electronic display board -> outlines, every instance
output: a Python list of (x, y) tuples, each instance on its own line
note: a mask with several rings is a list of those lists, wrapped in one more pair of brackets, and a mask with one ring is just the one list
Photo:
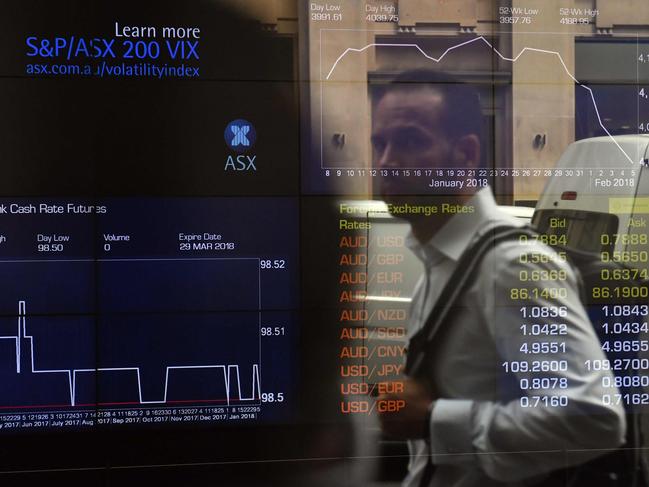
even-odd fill
[(0, 479), (23, 485), (56, 474), (64, 481), (118, 485), (147, 481), (202, 485), (217, 478), (223, 485), (534, 485), (649, 486), (645, 439), (649, 394), (649, 215), (649, 9), (643, 0), (488, 1), (396, 0), (248, 0), (142, 1), (2, 0), (0, 56), (0, 434), (5, 443)]

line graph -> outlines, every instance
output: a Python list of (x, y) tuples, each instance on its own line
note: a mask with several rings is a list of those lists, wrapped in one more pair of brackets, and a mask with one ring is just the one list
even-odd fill
[[(98, 289), (99, 309), (108, 314), (97, 318), (82, 313), (74, 322), (67, 322), (65, 313), (57, 318), (38, 306), (30, 327), (27, 318), (27, 300), (19, 299), (15, 333), (0, 336), (0, 341), (13, 341), (16, 358), (15, 373), (19, 375), (32, 374), (50, 379), (41, 387), (44, 402), (62, 404), (61, 388), (65, 380), (67, 403), (71, 406), (91, 403), (99, 406), (124, 402), (143, 406), (165, 404), (171, 399), (184, 401), (213, 399), (228, 406), (235, 403), (258, 404), (261, 396), (261, 344), (259, 331), (262, 324), (262, 289), (259, 257), (227, 257), (223, 258), (125, 258), (94, 260), (20, 260), (3, 263), (7, 275), (54, 276), (68, 272), (80, 276), (96, 266), (102, 280)], [(17, 410), (22, 406), (33, 406), (34, 400), (16, 393), (3, 396), (12, 398)], [(190, 274), (196, 287), (177, 288), (177, 280)], [(235, 283), (213, 278), (235, 274), (240, 277)], [(189, 374), (201, 377), (188, 386), (192, 379)], [(163, 382), (161, 391), (158, 380)]]
[[(0, 340), (11, 340), (15, 342), (16, 368), (16, 374), (26, 373), (41, 374), (62, 374), (67, 377), (70, 406), (76, 406), (77, 389), (78, 377), (83, 374), (93, 374), (114, 372), (126, 372), (133, 373), (137, 379), (138, 397), (138, 403), (142, 405), (167, 403), (168, 397), (170, 374), (176, 371), (201, 369), (215, 371), (214, 380), (222, 380), (225, 387), (225, 397), (224, 401), (228, 406), (235, 401), (259, 401), (261, 396), (260, 368), (258, 363), (252, 364), (251, 387), (250, 395), (246, 395), (242, 392), (240, 366), (236, 364), (166, 365), (165, 367), (164, 396), (160, 399), (152, 399), (148, 400), (143, 397), (140, 367), (136, 366), (116, 367), (79, 368), (59, 369), (39, 369), (34, 349), (35, 337), (28, 332), (27, 321), (26, 301), (18, 301), (17, 335), (0, 336)], [(26, 354), (30, 370), (25, 370), (21, 365), (23, 358)], [(24, 340), (28, 342), (26, 349), (22, 345)], [(216, 374), (220, 371), (220, 377)], [(233, 398), (232, 394), (238, 396)], [(220, 398), (214, 401), (219, 402)]]
[[(323, 79), (322, 65), (321, 66), (320, 78), (324, 81), (330, 81), (340, 62), (350, 53), (360, 53), (374, 47), (400, 48), (415, 49), (426, 58), (436, 63), (440, 63), (449, 53), (468, 45), (481, 42), (490, 49), (503, 60), (514, 63), (527, 52), (534, 52), (553, 56), (558, 59), (567, 75), (581, 88), (587, 90), (594, 109), (599, 125), (607, 136), (611, 139), (630, 164), (644, 164), (644, 157), (636, 162), (616, 140), (604, 124), (592, 89), (579, 81), (570, 71), (560, 53), (556, 51), (528, 47), (524, 47), (515, 57), (511, 58), (504, 55), (497, 49), (484, 36), (479, 36), (467, 41), (459, 43), (448, 48), (437, 58), (429, 55), (416, 43), (369, 43), (359, 48), (348, 47), (339, 55)], [(320, 112), (322, 117), (324, 105), (323, 83), (321, 83), (320, 104)], [(321, 150), (321, 168), (325, 169), (323, 152)], [(321, 119), (321, 148), (324, 143), (322, 129), (322, 118)], [(322, 51), (320, 55), (322, 60)]]
[(231, 399), (232, 381), (236, 382), (238, 394), (238, 401), (259, 401), (261, 397), (260, 372), (258, 363), (252, 365), (252, 394), (248, 397), (242, 395), (239, 366), (230, 364), (180, 365), (166, 366), (164, 390), (164, 397), (159, 400), (145, 400), (142, 395), (142, 389), (140, 373), (140, 367), (105, 367), (78, 369), (38, 369), (35, 364), (34, 337), (27, 332), (26, 313), (26, 301), (19, 301), (18, 306), (17, 336), (0, 336), (0, 340), (14, 340), (16, 353), (16, 373), (21, 374), (21, 357), (22, 353), (21, 344), (23, 339), (29, 341), (30, 372), (37, 374), (62, 374), (67, 375), (69, 387), (70, 405), (76, 406), (76, 394), (77, 378), (78, 374), (109, 372), (134, 372), (137, 378), (139, 403), (144, 405), (149, 404), (163, 404), (167, 402), (169, 379), (169, 373), (175, 370), (210, 369), (221, 369), (226, 392), (226, 403), (230, 406)]
[[(107, 213), (93, 220), (68, 213), (54, 218), (48, 214), (5, 216), (3, 232), (14, 245), (2, 247), (0, 268), (0, 430), (20, 428), (84, 428), (98, 426), (120, 427), (134, 418), (142, 418), (141, 424), (165, 422), (226, 424), (234, 421), (273, 422), (292, 415), (293, 345), (296, 322), (297, 259), (296, 206), (292, 199), (262, 200), (243, 198), (189, 198), (185, 199), (112, 199), (105, 202)], [(56, 251), (39, 247), (40, 235), (66, 242)], [(263, 330), (270, 326), (281, 328), (282, 336), (264, 339)], [(19, 203), (39, 207), (40, 200), (24, 199)], [(2, 200), (6, 206), (17, 201)]]

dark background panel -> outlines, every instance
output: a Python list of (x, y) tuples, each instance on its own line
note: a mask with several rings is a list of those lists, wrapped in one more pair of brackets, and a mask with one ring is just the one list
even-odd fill
[[(6, 41), (0, 44), (0, 156), (4, 169), (0, 190), (3, 195), (248, 195), (296, 194), (298, 189), (298, 127), (294, 70), (294, 38), (263, 33), (261, 27), (234, 14), (217, 2), (206, 1), (184, 2), (106, 2), (95, 4), (75, 0), (52, 2), (29, 0), (25, 2), (4, 2), (0, 25)], [(28, 57), (27, 37), (49, 38), (72, 35), (88, 38), (114, 38), (114, 22), (124, 25), (156, 26), (158, 43), (164, 44), (161, 34), (162, 26), (196, 26), (202, 29), (198, 49), (199, 59), (182, 62), (201, 71), (199, 78), (177, 78), (26, 75), (27, 63), (70, 63), (64, 59), (51, 60)], [(224, 171), (228, 156), (237, 156), (225, 143), (224, 132), (230, 120), (247, 119), (257, 131), (257, 141), (244, 155), (255, 156), (256, 171)], [(127, 66), (149, 62), (163, 67), (168, 59), (124, 61)], [(95, 69), (100, 60), (84, 59), (75, 62), (89, 64)], [(123, 59), (108, 60), (116, 66)]]

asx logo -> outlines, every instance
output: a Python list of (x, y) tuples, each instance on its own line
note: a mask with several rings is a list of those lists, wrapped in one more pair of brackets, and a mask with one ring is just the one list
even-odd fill
[(226, 128), (224, 134), (225, 141), (229, 148), (240, 155), (235, 156), (229, 155), (226, 160), (224, 170), (243, 171), (257, 171), (255, 164), (256, 155), (241, 155), (252, 147), (256, 140), (256, 132), (253, 125), (247, 121), (240, 118), (229, 123)]

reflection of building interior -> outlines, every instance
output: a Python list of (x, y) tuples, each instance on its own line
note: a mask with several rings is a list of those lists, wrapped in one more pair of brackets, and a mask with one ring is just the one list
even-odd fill
[[(496, 190), (507, 203), (537, 199), (545, 181), (544, 176), (514, 177), (510, 169), (552, 168), (569, 143), (577, 139), (605, 135), (602, 125), (612, 134), (637, 133), (641, 115), (638, 111), (636, 86), (649, 78), (649, 63), (639, 63), (636, 51), (649, 53), (649, 11), (644, 0), (627, 0), (622, 8), (618, 0), (514, 0), (508, 3), (485, 0), (461, 0), (450, 2), (423, 0), (368, 0), (364, 2), (328, 2), (342, 6), (342, 20), (310, 21), (310, 2), (300, 2), (296, 10), (293, 0), (246, 0), (245, 9), (270, 30), (282, 34), (299, 34), (308, 39), (308, 47), (300, 53), (301, 78), (312, 80), (308, 88), (311, 125), (320, 124), (321, 65), (330, 67), (347, 48), (390, 43), (415, 44), (432, 57), (439, 57), (448, 48), (482, 35), (505, 59), (496, 54), (486, 43), (478, 42), (462, 47), (462, 52), (449, 52), (438, 65), (462, 80), (477, 84), (483, 98), (489, 165), (510, 171), (497, 184)], [(357, 116), (371, 110), (367, 83), (379, 82), (404, 69), (429, 66), (432, 62), (415, 48), (371, 48), (340, 60), (323, 96), (322, 123), (322, 153), (329, 166), (357, 167), (358, 161), (366, 167), (371, 159), (369, 116)], [(365, 17), (372, 11), (396, 13), (399, 21), (370, 21)], [(343, 181), (341, 185), (354, 185), (350, 190), (358, 192), (358, 181)], [(593, 90), (593, 95), (575, 82), (572, 76)]]

